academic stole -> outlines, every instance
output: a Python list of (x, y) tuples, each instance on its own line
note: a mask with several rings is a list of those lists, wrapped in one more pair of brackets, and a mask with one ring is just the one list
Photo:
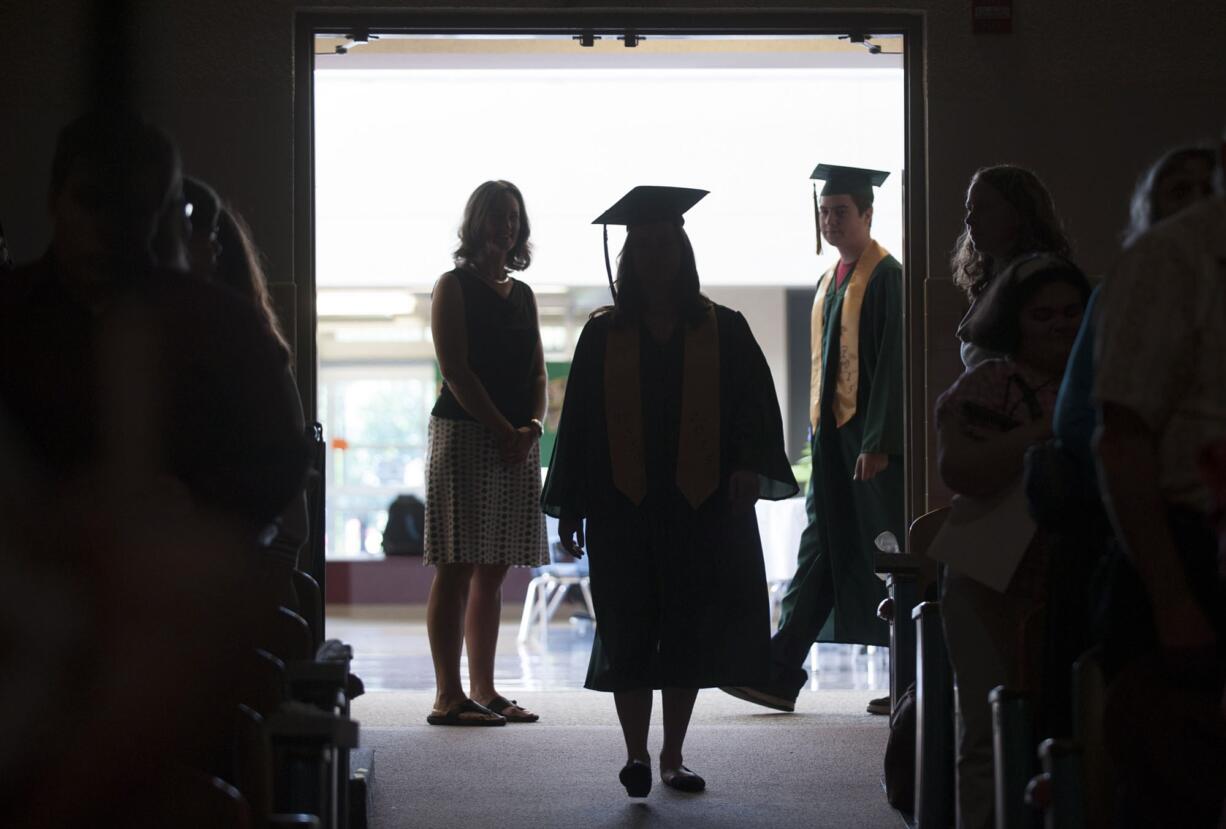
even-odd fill
[[(859, 375), (859, 356), (858, 352), (861, 310), (866, 289), (878, 264), (890, 254), (875, 241), (871, 242), (859, 258), (849, 279), (843, 299), (840, 323), (840, 351), (833, 409), (836, 427), (843, 427), (856, 413)], [(837, 264), (822, 275), (819, 281), (811, 314), (810, 424), (815, 432), (820, 421), (823, 380), (825, 375), (825, 363), (823, 359), (824, 321), (824, 306), (828, 296), (838, 292), (835, 283)]]
[[(700, 325), (686, 329), (684, 348), (681, 413), (676, 478), (676, 485), (695, 510), (718, 488), (720, 469), (720, 365), (718, 329), (714, 307), (710, 307)], [(605, 354), (605, 405), (610, 456), (614, 486), (637, 507), (646, 496), (646, 469), (644, 445), (640, 368), (640, 326), (609, 327)]]

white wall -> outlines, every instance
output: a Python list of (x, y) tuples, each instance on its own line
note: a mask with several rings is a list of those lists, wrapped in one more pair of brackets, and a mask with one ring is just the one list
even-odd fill
[(786, 365), (787, 357), (787, 343), (785, 297), (785, 288), (773, 286), (708, 286), (704, 284), (703, 289), (705, 294), (714, 301), (741, 312), (745, 317), (770, 366), (776, 393), (782, 410), (786, 405), (787, 383)]

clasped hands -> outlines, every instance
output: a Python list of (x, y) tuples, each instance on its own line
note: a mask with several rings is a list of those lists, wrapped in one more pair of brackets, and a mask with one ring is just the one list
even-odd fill
[(526, 462), (532, 446), (539, 436), (535, 428), (529, 425), (516, 428), (508, 428), (498, 439), (498, 449), (502, 462), (510, 467)]

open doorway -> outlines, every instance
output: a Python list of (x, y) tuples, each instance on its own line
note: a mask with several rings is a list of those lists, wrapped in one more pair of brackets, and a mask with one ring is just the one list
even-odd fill
[[(299, 239), (299, 267), (300, 364), (316, 369), (303, 394), (325, 427), (329, 467), (324, 547), (329, 601), (368, 606), (424, 602), (430, 574), (417, 560), (384, 556), (389, 507), (397, 496), (423, 496), (426, 422), (439, 383), (429, 331), (429, 293), (436, 276), (448, 269), (464, 201), (475, 185), (492, 177), (512, 180), (523, 190), (533, 228), (534, 262), (525, 276), (537, 294), (553, 400), (560, 402), (573, 345), (590, 311), (608, 301), (597, 214), (634, 184), (697, 186), (712, 192), (687, 220), (706, 294), (745, 313), (770, 364), (785, 421), (789, 453), (801, 474), (807, 422), (808, 332), (796, 330), (797, 306), (807, 310), (816, 278), (838, 255), (816, 256), (810, 170), (823, 160), (893, 171), (875, 203), (874, 236), (908, 267), (918, 253), (912, 195), (916, 157), (908, 64), (918, 33), (910, 19), (837, 21), (812, 17), (669, 21), (662, 16), (601, 28), (579, 14), (536, 22), (519, 16), (503, 25), (474, 17), (463, 20), (302, 18), (299, 66), (309, 44), (310, 71), (299, 79), (301, 129), (310, 137), (310, 164), (300, 158), (299, 208), (311, 211), (310, 242)], [(522, 601), (529, 573), (512, 571), (504, 590), (508, 607)], [(557, 664), (540, 654), (522, 673), (558, 680)], [(918, 288), (908, 292), (908, 348), (915, 355), (913, 326)], [(433, 682), (428, 664), (420, 664), (423, 683)], [(609, 248), (616, 253), (622, 241), (613, 229)], [(920, 470), (908, 468), (909, 481), (923, 480)], [(503, 647), (509, 659), (529, 658)]]

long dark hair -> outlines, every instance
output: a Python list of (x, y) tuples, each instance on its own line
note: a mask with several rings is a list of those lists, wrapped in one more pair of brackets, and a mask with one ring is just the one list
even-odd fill
[[(633, 264), (634, 257), (626, 255), (636, 228), (632, 225), (628, 230), (626, 241), (619, 255), (615, 282), (617, 298), (615, 305), (602, 307), (593, 312), (592, 317), (612, 312), (615, 325), (638, 324), (646, 307), (646, 294), (643, 277), (638, 273)], [(672, 223), (680, 250), (679, 270), (674, 282), (676, 304), (681, 318), (694, 326), (701, 322), (712, 303), (701, 291), (694, 250), (687, 234), (679, 223)]]
[(491, 180), (479, 185), (472, 193), (467, 201), (458, 235), (460, 242), (453, 255), (455, 265), (472, 267), (480, 261), (484, 254), (485, 226), (489, 213), (501, 195), (510, 194), (517, 202), (520, 212), (519, 234), (507, 258), (506, 266), (509, 270), (522, 271), (529, 267), (531, 261), (530, 226), (523, 195), (513, 183), (503, 180)]
[(266, 321), (269, 329), (276, 340), (287, 353), (293, 352), (281, 328), (270, 294), (261, 255), (253, 240), (249, 227), (242, 217), (229, 205), (222, 205), (218, 215), (218, 241), (220, 249), (217, 258), (213, 279), (244, 297), (258, 309)]
[(1076, 265), (1064, 257), (1047, 253), (1037, 253), (1017, 257), (992, 283), (976, 304), (965, 326), (966, 339), (980, 348), (1013, 357), (1020, 346), (1021, 334), (1020, 316), (1023, 307), (1043, 286), (1055, 282), (1064, 282), (1073, 286), (1080, 294), (1083, 308), (1092, 290), (1088, 279)]
[(1156, 215), (1156, 196), (1159, 185), (1165, 177), (1183, 163), (1195, 160), (1205, 161), (1212, 169), (1217, 161), (1215, 151), (1207, 145), (1192, 145), (1170, 149), (1149, 166), (1139, 178), (1133, 192), (1130, 203), (1130, 221), (1123, 234), (1123, 245), (1128, 246), (1162, 217)]
[(997, 272), (1016, 256), (1024, 253), (1049, 252), (1067, 258), (1071, 253), (1071, 246), (1055, 208), (1053, 199), (1042, 181), (1031, 171), (1010, 164), (981, 168), (974, 173), (968, 186), (968, 191), (982, 181), (998, 192), (1016, 211), (1021, 221), (1021, 227), (1015, 248), (1001, 263), (974, 247), (968, 228), (964, 228), (955, 244), (951, 260), (953, 283), (965, 291), (969, 299), (973, 300), (980, 295)]

